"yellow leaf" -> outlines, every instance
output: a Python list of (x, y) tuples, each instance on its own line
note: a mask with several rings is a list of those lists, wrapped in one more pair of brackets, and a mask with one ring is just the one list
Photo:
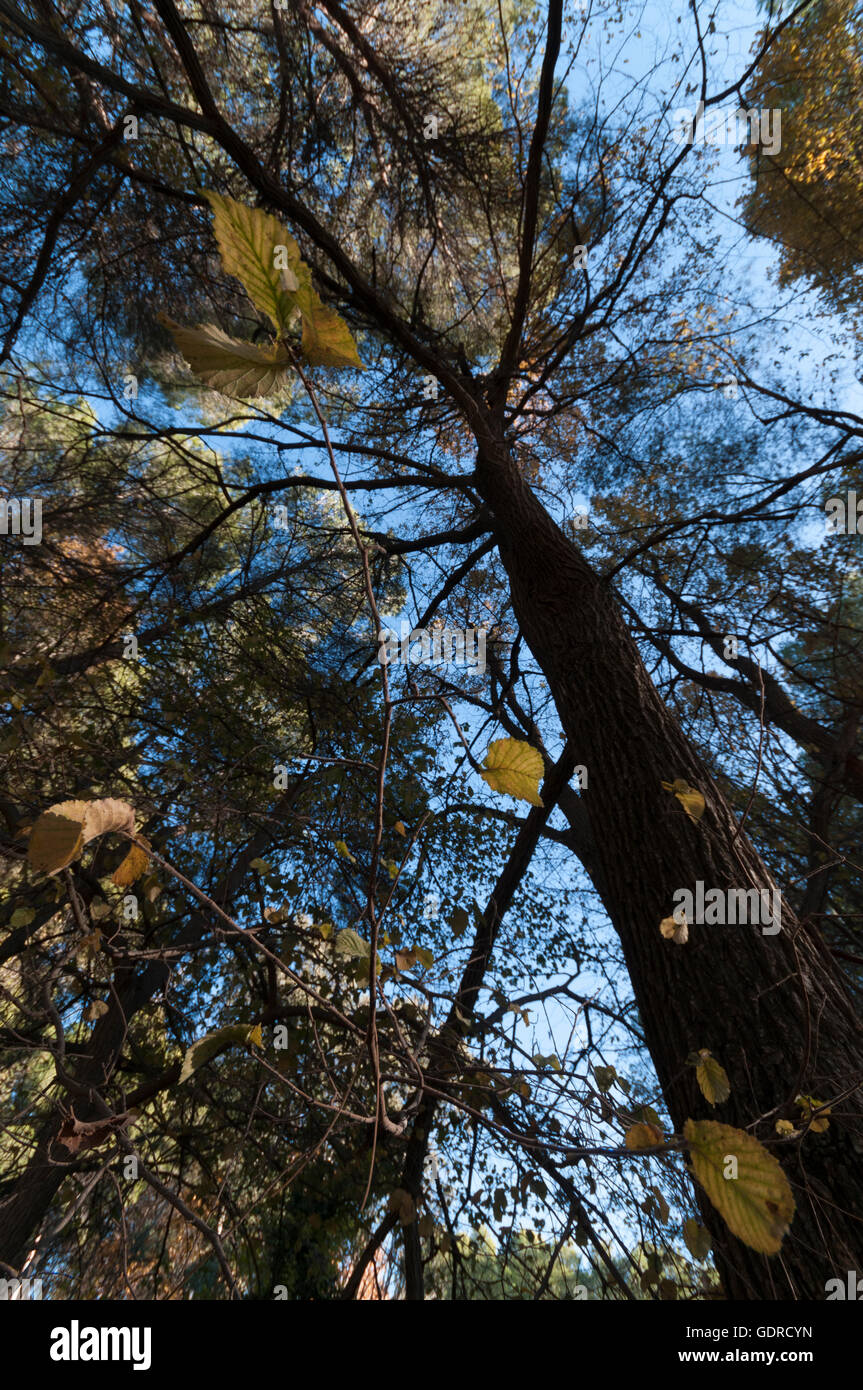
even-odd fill
[(58, 872), (76, 859), (83, 848), (83, 820), (72, 819), (62, 814), (49, 811), (39, 816), (30, 833), (28, 847), (28, 861), (33, 868), (51, 875)]
[(186, 1051), (177, 1084), (183, 1084), (201, 1067), (228, 1047), (236, 1045), (249, 1045), (253, 1043), (262, 1046), (261, 1025), (240, 1024), (224, 1027), (195, 1041)]
[(407, 1226), (414, 1221), (416, 1214), (415, 1204), (411, 1194), (404, 1189), (398, 1188), (393, 1191), (388, 1200), (388, 1211), (396, 1213), (402, 1226)]
[(402, 837), (406, 837), (406, 827), (402, 821), (397, 821), (394, 826), (395, 831)]
[(629, 1128), (625, 1136), (625, 1148), (635, 1151), (649, 1149), (664, 1143), (664, 1134), (661, 1128), (651, 1123), (636, 1123)]
[(660, 922), (660, 932), (664, 938), (673, 940), (675, 944), (682, 945), (687, 943), (689, 936), (688, 924), (685, 919), (685, 914), (682, 914), (682, 921), (674, 916), (667, 917)]
[(55, 804), (39, 817), (31, 829), (28, 845), (28, 860), (32, 867), (51, 875), (58, 872), (76, 859), (85, 845), (94, 838), (109, 831), (123, 831), (130, 834), (134, 832), (134, 809), (126, 803), (113, 797), (90, 802), (74, 801)]
[[(829, 1127), (829, 1121), (827, 1117), (831, 1112), (831, 1107), (810, 1096), (798, 1095), (794, 1102), (801, 1107), (803, 1122), (809, 1121), (809, 1129), (814, 1133), (820, 1133), (826, 1131)], [(820, 1112), (812, 1118), (814, 1112)]]
[(713, 1106), (728, 1099), (730, 1092), (730, 1084), (725, 1070), (707, 1049), (701, 1049), (698, 1055), (700, 1060), (696, 1067), (696, 1078), (702, 1093), (707, 1101)]
[(679, 778), (670, 783), (663, 781), (661, 786), (666, 790), (672, 792), (680, 802), (687, 814), (693, 822), (697, 822), (701, 817), (705, 809), (705, 801), (701, 792), (691, 786), (683, 779)]
[(753, 1249), (765, 1254), (777, 1254), (795, 1212), (795, 1204), (789, 1183), (779, 1163), (760, 1142), (746, 1132), (710, 1120), (698, 1121), (688, 1120), (684, 1128), (684, 1136), (689, 1147), (695, 1176), (733, 1234)]
[(336, 311), (322, 302), (315, 291), (310, 288), (304, 299), (310, 310), (303, 309), (304, 297), (299, 299), (302, 315), (302, 351), (310, 365), (364, 368), (347, 324)]
[(145, 849), (138, 845), (132, 845), (125, 857), (117, 867), (112, 877), (113, 884), (118, 887), (129, 887), (147, 870), (149, 858)]
[(544, 767), (540, 753), (524, 741), (512, 739), (502, 739), (491, 742), (485, 756), (483, 778), (492, 789), (526, 801), (535, 806), (543, 806), (538, 790)]
[(178, 348), (194, 373), (211, 389), (243, 399), (270, 395), (284, 379), (292, 363), (287, 349), (281, 345), (263, 347), (232, 338), (213, 324), (191, 329), (183, 327), (160, 313), (157, 318), (171, 331)]
[(240, 280), (256, 308), (267, 316), (278, 334), (284, 334), (296, 305), (295, 292), (299, 283), (293, 270), (277, 266), (276, 247), (284, 246), (289, 267), (298, 262), (300, 254), (297, 244), (275, 217), (262, 210), (246, 206), (229, 197), (205, 190), (205, 194), (214, 212), (214, 230), (225, 270)]

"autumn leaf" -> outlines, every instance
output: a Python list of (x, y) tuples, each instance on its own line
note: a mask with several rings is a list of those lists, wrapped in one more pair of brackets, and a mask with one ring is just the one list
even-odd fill
[(323, 304), (314, 289), (310, 290), (298, 299), (302, 313), (302, 351), (310, 365), (334, 367), (354, 367), (362, 370), (363, 366), (348, 326), (337, 312), (329, 306)]
[(69, 1116), (62, 1123), (57, 1133), (57, 1141), (73, 1153), (86, 1149), (100, 1146), (109, 1140), (116, 1131), (124, 1127), (134, 1115), (126, 1113), (89, 1122), (79, 1121), (71, 1111)]
[(823, 1133), (829, 1128), (829, 1116), (831, 1112), (831, 1107), (813, 1097), (799, 1094), (794, 1101), (801, 1109), (801, 1123), (809, 1122), (808, 1127), (813, 1133)]
[(402, 1188), (397, 1188), (391, 1194), (388, 1200), (387, 1207), (388, 1211), (396, 1214), (400, 1223), (403, 1227), (409, 1225), (415, 1220), (416, 1212), (414, 1200), (410, 1193)]
[(710, 1252), (712, 1243), (709, 1231), (692, 1218), (687, 1218), (683, 1224), (683, 1238), (694, 1259), (699, 1260), (705, 1260)]
[(538, 788), (544, 769), (543, 761), (539, 752), (524, 741), (512, 739), (502, 739), (491, 742), (485, 756), (483, 778), (492, 789), (527, 801), (532, 805), (539, 807), (543, 805)]
[(406, 948), (395, 951), (395, 962), (396, 970), (400, 972), (406, 971), (412, 968), (416, 962), (416, 953), (412, 950)]
[(114, 885), (121, 888), (131, 886), (147, 869), (149, 862), (149, 857), (144, 846), (146, 842), (142, 841), (132, 846), (113, 874), (112, 879)]
[(697, 1121), (687, 1120), (684, 1130), (695, 1176), (733, 1234), (754, 1250), (770, 1255), (778, 1253), (795, 1211), (795, 1204), (789, 1183), (778, 1161), (760, 1142), (746, 1132), (709, 1120)]
[[(290, 318), (297, 308), (295, 293), (299, 283), (292, 267), (301, 257), (296, 242), (275, 217), (258, 208), (248, 207), (227, 196), (204, 190), (214, 213), (213, 227), (225, 271), (239, 279), (255, 307), (269, 318), (277, 334), (282, 335), (287, 331)], [(276, 249), (284, 246), (289, 269), (277, 265)]]
[(346, 928), (339, 931), (335, 940), (335, 954), (352, 958), (364, 958), (370, 956), (370, 946), (353, 928)]
[(28, 844), (28, 862), (35, 869), (52, 876), (75, 860), (89, 841), (109, 831), (120, 831), (127, 834), (134, 833), (135, 814), (133, 808), (123, 801), (113, 798), (106, 798), (92, 802), (72, 801), (54, 804), (37, 819), (30, 832)]
[(689, 938), (689, 929), (685, 918), (685, 914), (681, 914), (681, 918), (670, 916), (663, 919), (660, 924), (660, 930), (663, 937), (671, 940), (678, 945), (683, 945), (687, 943)]
[(672, 792), (680, 802), (687, 814), (693, 822), (699, 821), (705, 809), (705, 801), (701, 792), (691, 786), (683, 779), (678, 778), (671, 782), (662, 781), (662, 787), (666, 790)]
[(626, 1148), (635, 1151), (653, 1148), (664, 1143), (664, 1134), (661, 1128), (651, 1123), (636, 1123), (627, 1130), (624, 1141)]
[(730, 1095), (730, 1085), (727, 1074), (721, 1065), (707, 1049), (702, 1049), (697, 1053), (696, 1070), (696, 1079), (700, 1089), (706, 1100), (713, 1106), (726, 1100)]
[(171, 331), (178, 349), (196, 375), (213, 390), (243, 399), (270, 395), (283, 380), (292, 363), (286, 348), (280, 344), (264, 347), (232, 338), (213, 324), (198, 328), (185, 328), (160, 313), (158, 319)]
[(243, 1024), (226, 1026), (197, 1040), (186, 1050), (177, 1084), (182, 1084), (211, 1059), (229, 1047), (234, 1045), (263, 1046), (262, 1030), (260, 1024), (254, 1025)]

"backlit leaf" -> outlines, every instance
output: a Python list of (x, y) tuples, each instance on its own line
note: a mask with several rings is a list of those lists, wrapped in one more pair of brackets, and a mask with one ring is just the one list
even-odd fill
[(539, 795), (539, 783), (544, 771), (543, 761), (539, 752), (524, 741), (512, 739), (494, 740), (489, 746), (484, 761), (486, 770), (481, 775), (492, 789), (527, 801), (532, 805), (539, 806), (543, 804)]
[(286, 348), (280, 345), (264, 347), (232, 338), (213, 324), (198, 328), (185, 328), (160, 313), (159, 320), (171, 331), (178, 349), (196, 375), (213, 390), (244, 399), (270, 395), (283, 380), (292, 363)]
[(362, 958), (370, 956), (370, 946), (354, 929), (346, 928), (338, 932), (335, 942), (335, 950), (338, 955), (354, 958)]
[(683, 1225), (683, 1234), (686, 1245), (695, 1260), (705, 1260), (709, 1254), (712, 1242), (709, 1231), (692, 1218), (687, 1218)]
[(85, 845), (94, 838), (109, 831), (121, 831), (128, 834), (134, 833), (135, 812), (127, 803), (114, 798), (107, 798), (95, 801), (73, 801), (54, 804), (37, 819), (30, 832), (28, 844), (28, 860), (32, 867), (50, 875), (58, 872), (76, 859)]
[(112, 877), (113, 884), (118, 887), (129, 887), (147, 870), (149, 858), (145, 848), (139, 845), (133, 845), (118, 866)]
[[(299, 285), (293, 267), (300, 257), (298, 245), (276, 218), (261, 209), (248, 207), (227, 196), (204, 191), (214, 213), (214, 231), (225, 270), (240, 280), (255, 307), (269, 318), (276, 332), (281, 335), (287, 330), (291, 315), (296, 309), (295, 292)], [(277, 263), (276, 246), (286, 247), (289, 269), (282, 269)]]
[(664, 1133), (658, 1126), (648, 1123), (636, 1123), (630, 1127), (625, 1136), (625, 1148), (636, 1151), (648, 1149), (661, 1145), (664, 1141)]
[(261, 1025), (249, 1025), (243, 1024), (224, 1027), (199, 1039), (188, 1048), (185, 1054), (178, 1082), (182, 1084), (211, 1059), (230, 1046), (239, 1045), (263, 1045)]
[[(698, 1121), (688, 1120), (684, 1128), (684, 1136), (689, 1147), (694, 1174), (733, 1234), (753, 1249), (765, 1254), (777, 1254), (795, 1212), (795, 1204), (789, 1183), (778, 1161), (760, 1142), (746, 1132), (710, 1120)], [(735, 1166), (728, 1162), (736, 1158)], [(735, 1171), (737, 1176), (725, 1176)]]

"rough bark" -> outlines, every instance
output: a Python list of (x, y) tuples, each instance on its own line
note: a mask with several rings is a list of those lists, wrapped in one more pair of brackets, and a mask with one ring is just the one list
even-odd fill
[[(673, 891), (703, 882), (707, 887), (772, 889), (778, 886), (736, 821), (706, 768), (655, 691), (612, 592), (548, 514), (525, 482), (506, 443), (487, 438), (478, 456), (476, 481), (490, 509), (520, 628), (547, 680), (575, 760), (589, 771), (584, 795), (593, 849), (592, 878), (622, 945), (651, 1055), (677, 1132), (689, 1117), (718, 1119), (776, 1144), (775, 1119), (801, 1116), (793, 1101), (800, 1092), (834, 1104), (828, 1131), (774, 1148), (793, 1186), (797, 1211), (780, 1255), (768, 1259), (735, 1240), (706, 1198), (699, 1196), (727, 1296), (734, 1298), (824, 1298), (826, 1279), (863, 1267), (863, 1031), (837, 967), (815, 931), (803, 928), (783, 901), (781, 932), (765, 936), (759, 926), (693, 926), (683, 947), (661, 936), (658, 923), (673, 911)], [(716, 1111), (704, 1101), (686, 1057), (696, 1049), (709, 1048), (728, 1072), (733, 1093)], [(695, 824), (661, 783), (683, 777), (706, 797), (705, 815)]]

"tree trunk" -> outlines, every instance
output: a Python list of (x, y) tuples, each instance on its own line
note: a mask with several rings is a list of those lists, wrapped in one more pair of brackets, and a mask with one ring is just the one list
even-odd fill
[[(685, 946), (662, 937), (658, 924), (672, 913), (675, 889), (767, 889), (777, 886), (695, 752), (654, 689), (611, 590), (551, 519), (524, 480), (506, 444), (483, 440), (475, 480), (491, 511), (520, 629), (547, 679), (576, 762), (587, 767), (586, 804), (595, 859), (591, 866), (594, 883), (622, 944), (648, 1046), (677, 1133), (688, 1118), (714, 1118), (776, 1144), (776, 1119), (801, 1117), (794, 1098), (801, 1092), (833, 1105), (828, 1130), (774, 1148), (793, 1187), (797, 1210), (780, 1255), (768, 1259), (734, 1238), (702, 1192), (698, 1197), (726, 1294), (732, 1298), (824, 1298), (826, 1280), (863, 1267), (863, 1032), (838, 969), (817, 933), (804, 929), (783, 901), (780, 932), (766, 936), (758, 925), (693, 926)], [(732, 1086), (730, 1099), (714, 1109), (702, 1098), (688, 1054), (707, 1047), (726, 1069)], [(661, 783), (682, 777), (704, 794), (706, 811), (696, 824)]]

